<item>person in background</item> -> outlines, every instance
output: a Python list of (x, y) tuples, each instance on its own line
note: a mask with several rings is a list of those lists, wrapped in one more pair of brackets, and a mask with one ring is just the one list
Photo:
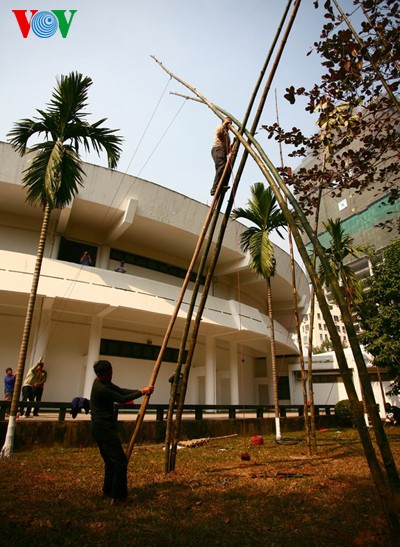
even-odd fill
[(114, 407), (115, 403), (123, 404), (153, 392), (153, 386), (148, 386), (141, 389), (131, 389), (121, 388), (112, 383), (112, 366), (110, 362), (105, 360), (101, 360), (95, 363), (93, 367), (96, 377), (93, 383), (90, 398), (90, 403), (93, 438), (98, 445), (100, 453), (104, 461), (104, 478), (102, 490), (103, 496), (111, 498), (111, 504), (126, 505), (128, 493), (127, 484), (127, 459), (118, 434), (116, 415)]
[(9, 366), (6, 370), (6, 374), (4, 380), (4, 396), (6, 400), (12, 400), (15, 382), (15, 375), (13, 375), (12, 370)]
[(72, 400), (71, 404), (71, 408), (70, 415), (71, 413), (73, 419), (75, 419), (80, 412), (85, 411), (86, 416), (90, 411), (90, 402), (87, 398), (79, 397), (74, 397)]
[[(223, 123), (217, 126), (215, 130), (213, 146), (211, 152), (211, 154), (215, 164), (215, 176), (211, 192), (212, 197), (214, 195), (222, 175), (231, 150), (231, 144), (229, 134), (229, 129), (233, 120), (228, 117), (224, 119)], [(231, 169), (228, 169), (223, 182), (222, 183), (222, 190), (228, 190), (228, 181), (231, 173)]]
[(80, 263), (83, 265), (92, 266), (92, 260), (90, 255), (88, 251), (85, 251), (80, 260)]
[(116, 272), (125, 273), (126, 273), (125, 264), (125, 263), (122, 259), (120, 262), (120, 265), (116, 268), (115, 269)]
[[(43, 365), (43, 366), (41, 370), (38, 374), (35, 382), (33, 388), (33, 400), (37, 402), (41, 402), (44, 389), (44, 383), (46, 382), (47, 378), (47, 371), (44, 370), (44, 364), (42, 360), (40, 361)], [(34, 417), (39, 415), (39, 409), (36, 407), (33, 412)]]
[[(37, 364), (28, 371), (22, 386), (22, 401), (34, 401), (35, 399), (40, 402), (43, 392), (43, 386), (47, 379), (47, 373), (44, 369), (44, 363), (42, 359), (40, 359)], [(31, 406), (27, 404), (25, 415), (26, 418), (30, 418)], [(35, 409), (34, 415), (38, 415), (38, 409)], [(24, 416), (23, 407), (21, 411), (21, 417)]]
[(388, 402), (385, 403), (386, 423), (388, 425), (394, 425), (399, 426), (400, 424), (400, 408), (394, 405), (392, 405)]

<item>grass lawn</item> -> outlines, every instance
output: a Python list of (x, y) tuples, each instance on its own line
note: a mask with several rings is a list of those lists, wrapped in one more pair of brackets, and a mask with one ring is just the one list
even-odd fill
[[(356, 431), (350, 429), (318, 432), (318, 455), (309, 458), (303, 434), (292, 434), (293, 444), (277, 444), (272, 436), (264, 436), (264, 445), (252, 446), (249, 438), (239, 437), (210, 440), (206, 446), (178, 450), (176, 471), (166, 476), (163, 471), (164, 454), (162, 445), (142, 445), (135, 448), (129, 466), (130, 503), (126, 507), (110, 506), (109, 501), (100, 497), (103, 468), (102, 460), (96, 448), (73, 449), (41, 448), (17, 452), (8, 460), (0, 461), (1, 477), (0, 502), (0, 542), (20, 547), (137, 545), (154, 546), (308, 546), (388, 546), (386, 523)], [(400, 465), (400, 428), (388, 428), (387, 432), (396, 461)], [(243, 461), (240, 455), (245, 452), (250, 453), (250, 461)]]

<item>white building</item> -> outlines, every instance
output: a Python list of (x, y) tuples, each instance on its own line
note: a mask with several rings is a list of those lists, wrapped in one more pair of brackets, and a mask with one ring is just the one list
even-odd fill
[[(348, 399), (347, 395), (337, 362), (336, 356), (334, 352), (328, 352), (321, 354), (313, 355), (312, 360), (312, 372), (314, 396), (314, 402), (318, 405), (333, 405), (342, 400)], [(399, 397), (387, 397), (385, 393), (388, 389), (390, 384), (385, 371), (379, 372), (373, 365), (373, 359), (367, 352), (363, 351), (364, 358), (368, 371), (376, 402), (379, 406), (381, 416), (384, 417), (384, 404), (387, 400), (398, 407), (399, 401)], [(291, 400), (291, 404), (303, 404), (303, 398), (300, 362), (293, 360), (287, 367)], [(361, 401), (362, 397), (359, 376), (355, 363), (351, 348), (345, 348), (344, 351), (358, 397)], [(307, 370), (307, 355), (305, 366)]]
[[(26, 372), (43, 354), (48, 375), (43, 401), (68, 401), (77, 396), (88, 396), (94, 375), (92, 365), (99, 358), (108, 358), (114, 366), (114, 380), (119, 385), (132, 388), (147, 385), (161, 344), (202, 226), (208, 212), (208, 206), (151, 182), (85, 163), (85, 185), (66, 209), (52, 212), (37, 298), (26, 366)], [(232, 221), (228, 227), (204, 313), (191, 371), (187, 402), (211, 404), (273, 403), (270, 363), (270, 325), (266, 313), (266, 285), (249, 271), (248, 258), (239, 250), (238, 241), (243, 225)], [(0, 366), (16, 368), (42, 221), (42, 211), (25, 203), (25, 191), (21, 185), (22, 172), (29, 159), (19, 157), (7, 143), (0, 144)], [(294, 323), (289, 254), (275, 246), (277, 270), (272, 280), (272, 288), (277, 356), (296, 355), (297, 349), (290, 336)], [(163, 403), (169, 400), (169, 377), (173, 373), (190, 294), (188, 290), (174, 328), (151, 402)], [(304, 314), (309, 302), (309, 290), (306, 276), (300, 267), (296, 267), (300, 311)], [(81, 266), (80, 257), (86, 249), (91, 254), (93, 266)], [(113, 271), (125, 259), (126, 274)], [(280, 386), (288, 385), (288, 378), (283, 371)]]
[[(313, 326), (313, 348), (318, 348), (325, 342), (330, 341), (330, 336), (317, 300), (315, 298), (315, 306)], [(340, 308), (335, 303), (331, 302), (329, 304), (330, 311), (343, 347), (347, 347), (348, 345), (347, 333), (343, 322), (341, 316)], [(304, 348), (308, 347), (309, 334), (311, 321), (310, 309), (308, 309), (301, 324), (300, 331), (302, 339), (302, 344)]]

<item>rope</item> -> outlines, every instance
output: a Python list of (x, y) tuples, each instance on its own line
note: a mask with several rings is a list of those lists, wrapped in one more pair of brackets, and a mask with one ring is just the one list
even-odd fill
[[(104, 216), (104, 223), (105, 221), (118, 192), (127, 174), (128, 170), (132, 163), (143, 141), (146, 134), (163, 98), (172, 79), (172, 77), (170, 77), (162, 92), (146, 126), (137, 146), (131, 158), (125, 171), (122, 176), (119, 184), (110, 203), (106, 213)], [(122, 199), (120, 201), (117, 206), (117, 210), (121, 204), (131, 190), (137, 179), (139, 175), (134, 178), (132, 183)], [(113, 217), (116, 213), (111, 214), (111, 221)], [(140, 174), (143, 169), (142, 169), (139, 174)]]

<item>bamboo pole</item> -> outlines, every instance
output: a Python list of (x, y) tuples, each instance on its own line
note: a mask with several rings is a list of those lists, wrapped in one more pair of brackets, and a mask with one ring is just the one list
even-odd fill
[[(213, 217), (215, 208), (217, 203), (218, 194), (216, 194), (212, 202), (201, 231), (189, 266), (176, 303), (174, 311), (171, 317), (166, 331), (163, 340), (161, 347), (149, 381), (149, 385), (154, 386), (161, 366), (163, 357), (177, 317), (192, 273), (208, 230), (209, 225)], [(134, 430), (126, 451), (127, 461), (130, 459), (137, 436), (143, 421), (150, 398), (150, 395), (145, 395), (136, 419)]]
[[(245, 150), (238, 170), (234, 182), (223, 221), (221, 225), (220, 232), (211, 265), (210, 266), (207, 278), (192, 334), (192, 336), (188, 358), (184, 370), (181, 386), (181, 392), (177, 412), (174, 440), (170, 448), (170, 453), (168, 467), (168, 471), (174, 469), (184, 401), (186, 392), (189, 373), (202, 314), (211, 280), (218, 258), (224, 235), (233, 205), (237, 189), (248, 155)], [(297, 0), (282, 40), (273, 66), (262, 95), (257, 112), (250, 131), (254, 135), (275, 73), (285, 45), (299, 8), (301, 0)], [(242, 123), (236, 122), (237, 125), (244, 129), (247, 123), (254, 102), (270, 59), (272, 56), (272, 48), (271, 48), (255, 88), (244, 119)], [(206, 104), (213, 110), (213, 112), (218, 114), (218, 110), (202, 95), (194, 88), (186, 82), (184, 82), (171, 72), (164, 67), (155, 57), (153, 57), (168, 74), (191, 90)], [(290, 2), (288, 2), (287, 9), (282, 20), (281, 28), (288, 11)], [(274, 44), (278, 43), (277, 42), (279, 30), (276, 34)]]

